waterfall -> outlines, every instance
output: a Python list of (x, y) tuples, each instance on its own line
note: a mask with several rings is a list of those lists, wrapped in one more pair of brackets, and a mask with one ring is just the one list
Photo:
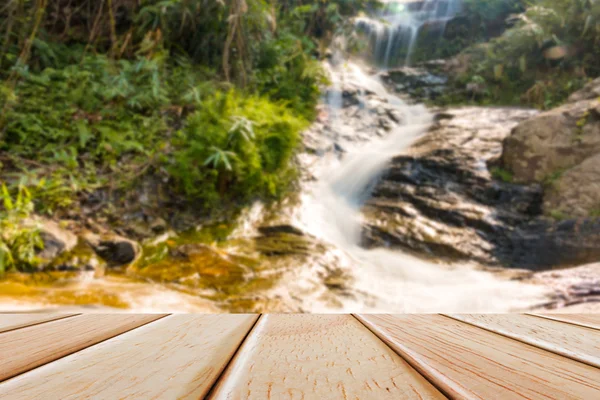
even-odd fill
[[(333, 246), (347, 264), (355, 281), (351, 290), (362, 299), (347, 300), (344, 311), (353, 312), (482, 312), (502, 312), (528, 306), (541, 298), (543, 289), (504, 280), (466, 265), (444, 265), (424, 260), (398, 250), (382, 249), (369, 250), (361, 247), (362, 219), (361, 209), (369, 194), (370, 187), (384, 170), (390, 159), (404, 151), (432, 125), (433, 117), (424, 105), (407, 103), (387, 91), (377, 73), (371, 74), (351, 60), (342, 60), (343, 51), (338, 44), (345, 41), (336, 39), (331, 60), (328, 66), (332, 84), (324, 101), (329, 110), (328, 132), (333, 131), (333, 139), (350, 135), (359, 136), (364, 127), (357, 127), (344, 112), (342, 94), (345, 87), (359, 88), (363, 113), (377, 112), (362, 96), (369, 92), (402, 115), (402, 122), (386, 136), (352, 148), (340, 158), (328, 152), (313, 169), (317, 181), (303, 188), (298, 214), (294, 223), (308, 233)], [(359, 28), (367, 27), (373, 43), (374, 57), (380, 67), (389, 68), (400, 61), (409, 66), (422, 27), (434, 20), (443, 27), (460, 10), (460, 0), (390, 1), (378, 19), (361, 18), (356, 21)], [(324, 311), (313, 307), (312, 312)]]
[(427, 26), (434, 26), (438, 33), (437, 37), (438, 41), (442, 37), (448, 22), (460, 12), (463, 0), (388, 0), (382, 10), (371, 17), (356, 18), (357, 29), (367, 33), (370, 39), (372, 61), (383, 68), (391, 68), (401, 66), (410, 66), (416, 46), (423, 28)]
[[(434, 119), (425, 106), (408, 104), (386, 90), (378, 75), (368, 75), (362, 67), (349, 60), (343, 63), (337, 62), (328, 66), (334, 83), (334, 92), (338, 92), (348, 85), (361, 88), (363, 93), (371, 93), (378, 99), (391, 106), (402, 115), (403, 122), (386, 136), (352, 148), (341, 158), (329, 153), (321, 158), (317, 166), (312, 169), (317, 179), (302, 190), (302, 200), (295, 224), (308, 233), (331, 245), (347, 262), (347, 266), (355, 280), (350, 291), (360, 297), (354, 300), (349, 299), (344, 305), (345, 309), (335, 311), (361, 312), (503, 312), (528, 306), (542, 297), (540, 288), (507, 281), (465, 265), (443, 265), (421, 259), (398, 250), (384, 249), (369, 250), (361, 247), (362, 216), (361, 208), (369, 193), (369, 186), (375, 182), (391, 158), (403, 152), (418, 138), (426, 132)], [(353, 131), (359, 135), (362, 128), (357, 128), (340, 107), (339, 97), (329, 95), (325, 100), (327, 107), (341, 112), (329, 112), (328, 129), (343, 135)], [(362, 113), (375, 112), (367, 101)], [(322, 308), (308, 306), (312, 312), (321, 312)], [(334, 103), (326, 103), (333, 99)]]

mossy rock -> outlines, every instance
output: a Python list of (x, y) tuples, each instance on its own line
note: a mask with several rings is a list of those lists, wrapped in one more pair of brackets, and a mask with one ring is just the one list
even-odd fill
[(195, 288), (215, 288), (222, 291), (228, 291), (232, 287), (246, 279), (245, 276), (252, 271), (235, 257), (210, 246), (202, 244), (188, 244), (171, 249), (167, 257), (161, 261), (144, 266), (131, 268), (129, 272), (135, 276), (143, 277), (154, 282), (165, 283), (176, 283)]

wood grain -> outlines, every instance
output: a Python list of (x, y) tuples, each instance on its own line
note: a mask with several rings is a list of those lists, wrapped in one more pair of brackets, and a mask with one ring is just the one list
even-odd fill
[(445, 397), (388, 347), (350, 315), (263, 315), (233, 360), (209, 398), (234, 400), (243, 399), (272, 400), (287, 399), (337, 399), (439, 399)]
[(567, 323), (600, 330), (600, 314), (530, 314), (541, 318), (545, 318), (551, 320)]
[(553, 399), (559, 400), (576, 399), (600, 399), (600, 373), (598, 369), (491, 332), (439, 315), (370, 315), (359, 315), (360, 320), (401, 355), (448, 396), (454, 399)]
[(254, 315), (172, 315), (69, 356), (0, 384), (0, 398), (17, 400), (50, 398), (71, 399), (199, 399), (203, 398), (227, 364), (258, 317)]
[(82, 315), (32, 326), (0, 334), (0, 381), (7, 379), (105, 340), (163, 317), (165, 315), (148, 315), (120, 314), (108, 315), (94, 314), (90, 315)]
[(71, 317), (78, 314), (31, 314), (9, 313), (0, 313), (0, 333), (9, 331), (29, 326), (60, 319)]
[(596, 367), (600, 367), (600, 331), (588, 328), (559, 322), (527, 315), (511, 314), (507, 315), (448, 315), (450, 317), (532, 345)]

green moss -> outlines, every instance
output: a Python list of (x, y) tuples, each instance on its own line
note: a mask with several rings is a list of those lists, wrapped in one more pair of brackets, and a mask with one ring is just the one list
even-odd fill
[(558, 210), (551, 210), (549, 214), (550, 217), (558, 221), (561, 221), (569, 219), (569, 216), (562, 211)]
[(507, 183), (511, 183), (515, 180), (514, 179), (513, 173), (505, 169), (499, 167), (495, 167), (491, 169), (492, 176), (496, 179), (503, 181)]

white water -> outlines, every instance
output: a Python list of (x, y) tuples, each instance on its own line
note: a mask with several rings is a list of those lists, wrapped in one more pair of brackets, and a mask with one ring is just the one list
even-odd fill
[[(373, 183), (391, 158), (406, 150), (411, 143), (426, 131), (432, 121), (432, 116), (424, 106), (407, 104), (395, 96), (389, 94), (376, 76), (367, 76), (358, 65), (350, 63), (338, 64), (331, 69), (337, 91), (344, 80), (349, 79), (394, 105), (404, 116), (406, 122), (384, 139), (372, 142), (352, 150), (341, 160), (332, 154), (322, 159), (316, 171), (318, 182), (304, 190), (300, 215), (296, 223), (309, 233), (333, 245), (341, 254), (351, 275), (355, 278), (351, 291), (360, 298), (346, 301), (343, 310), (330, 310), (326, 311), (407, 313), (418, 312), (502, 312), (521, 309), (531, 306), (542, 300), (545, 291), (539, 287), (508, 281), (466, 265), (440, 265), (422, 260), (396, 250), (379, 249), (370, 251), (360, 247), (361, 219), (360, 209), (368, 192), (369, 184)], [(346, 133), (351, 127), (338, 118), (339, 113), (331, 112), (331, 126)], [(340, 102), (329, 103), (329, 107), (339, 107)], [(320, 306), (311, 312), (324, 311)]]
[[(357, 18), (357, 24), (368, 31), (372, 41), (374, 61), (384, 68), (389, 68), (397, 66), (410, 66), (420, 32), (425, 25), (435, 22), (439, 25), (440, 36), (445, 31), (447, 22), (458, 14), (462, 5), (462, 0), (423, 0), (420, 4), (416, 1), (391, 0), (386, 2), (386, 5), (376, 18)], [(404, 54), (404, 59), (397, 59), (396, 54)], [(418, 5), (414, 9), (411, 3)]]

